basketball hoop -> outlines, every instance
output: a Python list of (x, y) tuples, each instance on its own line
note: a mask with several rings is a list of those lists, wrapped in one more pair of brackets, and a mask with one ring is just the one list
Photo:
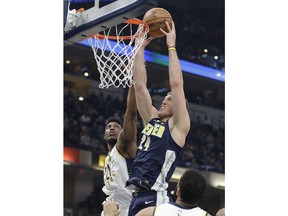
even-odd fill
[(136, 53), (139, 49), (142, 42), (146, 39), (149, 28), (147, 24), (141, 20), (135, 18), (125, 21), (123, 24), (108, 28), (101, 34), (96, 33), (88, 38), (89, 43), (93, 51), (95, 60), (96, 60), (98, 70), (100, 74), (100, 82), (99, 88), (107, 88), (112, 85), (117, 88), (120, 86), (126, 87), (126, 86), (130, 87), (134, 85), (132, 68)]

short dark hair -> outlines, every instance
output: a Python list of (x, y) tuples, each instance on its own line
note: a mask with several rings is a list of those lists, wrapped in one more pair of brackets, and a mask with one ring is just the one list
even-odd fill
[(188, 170), (187, 170), (180, 179), (179, 182), (178, 186), (180, 187), (181, 200), (186, 203), (192, 205), (197, 204), (199, 201), (204, 195), (207, 188), (207, 182), (205, 178), (198, 170), (192, 168)]
[(109, 117), (111, 118), (108, 118), (105, 122), (106, 127), (110, 122), (115, 122), (119, 124), (119, 126), (120, 124), (122, 128), (123, 126), (123, 124), (121, 120), (117, 118), (113, 117)]

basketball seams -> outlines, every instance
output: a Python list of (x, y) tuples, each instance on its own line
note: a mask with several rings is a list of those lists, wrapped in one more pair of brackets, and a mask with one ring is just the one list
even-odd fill
[(147, 25), (150, 21), (151, 22), (155, 20), (161, 20), (166, 19), (170, 19), (170, 21), (172, 21), (171, 17), (160, 17), (162, 18), (158, 18), (152, 19), (148, 21), (146, 21)]

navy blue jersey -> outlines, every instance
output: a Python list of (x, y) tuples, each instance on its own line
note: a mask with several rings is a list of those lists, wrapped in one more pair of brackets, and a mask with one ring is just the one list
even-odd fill
[(137, 156), (133, 163), (132, 172), (126, 185), (132, 184), (139, 188), (146, 190), (165, 191), (168, 187), (168, 183), (176, 167), (178, 161), (182, 152), (182, 148), (174, 141), (172, 137), (169, 129), (168, 122), (162, 122), (157, 118), (152, 118), (148, 123), (142, 131), (142, 139), (137, 151)]

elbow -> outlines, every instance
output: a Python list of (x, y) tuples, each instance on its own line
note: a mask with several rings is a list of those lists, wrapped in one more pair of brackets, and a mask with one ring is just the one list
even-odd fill
[(183, 84), (182, 80), (170, 80), (170, 85), (171, 89), (174, 88), (182, 87), (183, 85)]
[(139, 83), (135, 82), (134, 87), (136, 95), (138, 93), (140, 93), (146, 89), (146, 85), (142, 83)]
[(137, 106), (135, 102), (135, 105), (127, 107), (126, 110), (125, 115), (132, 119), (135, 118), (136, 120), (137, 112)]
[(126, 113), (127, 116), (129, 116), (129, 118), (134, 119), (135, 118), (136, 120), (137, 116), (137, 106), (136, 105), (134, 106), (135, 107), (127, 108)]

